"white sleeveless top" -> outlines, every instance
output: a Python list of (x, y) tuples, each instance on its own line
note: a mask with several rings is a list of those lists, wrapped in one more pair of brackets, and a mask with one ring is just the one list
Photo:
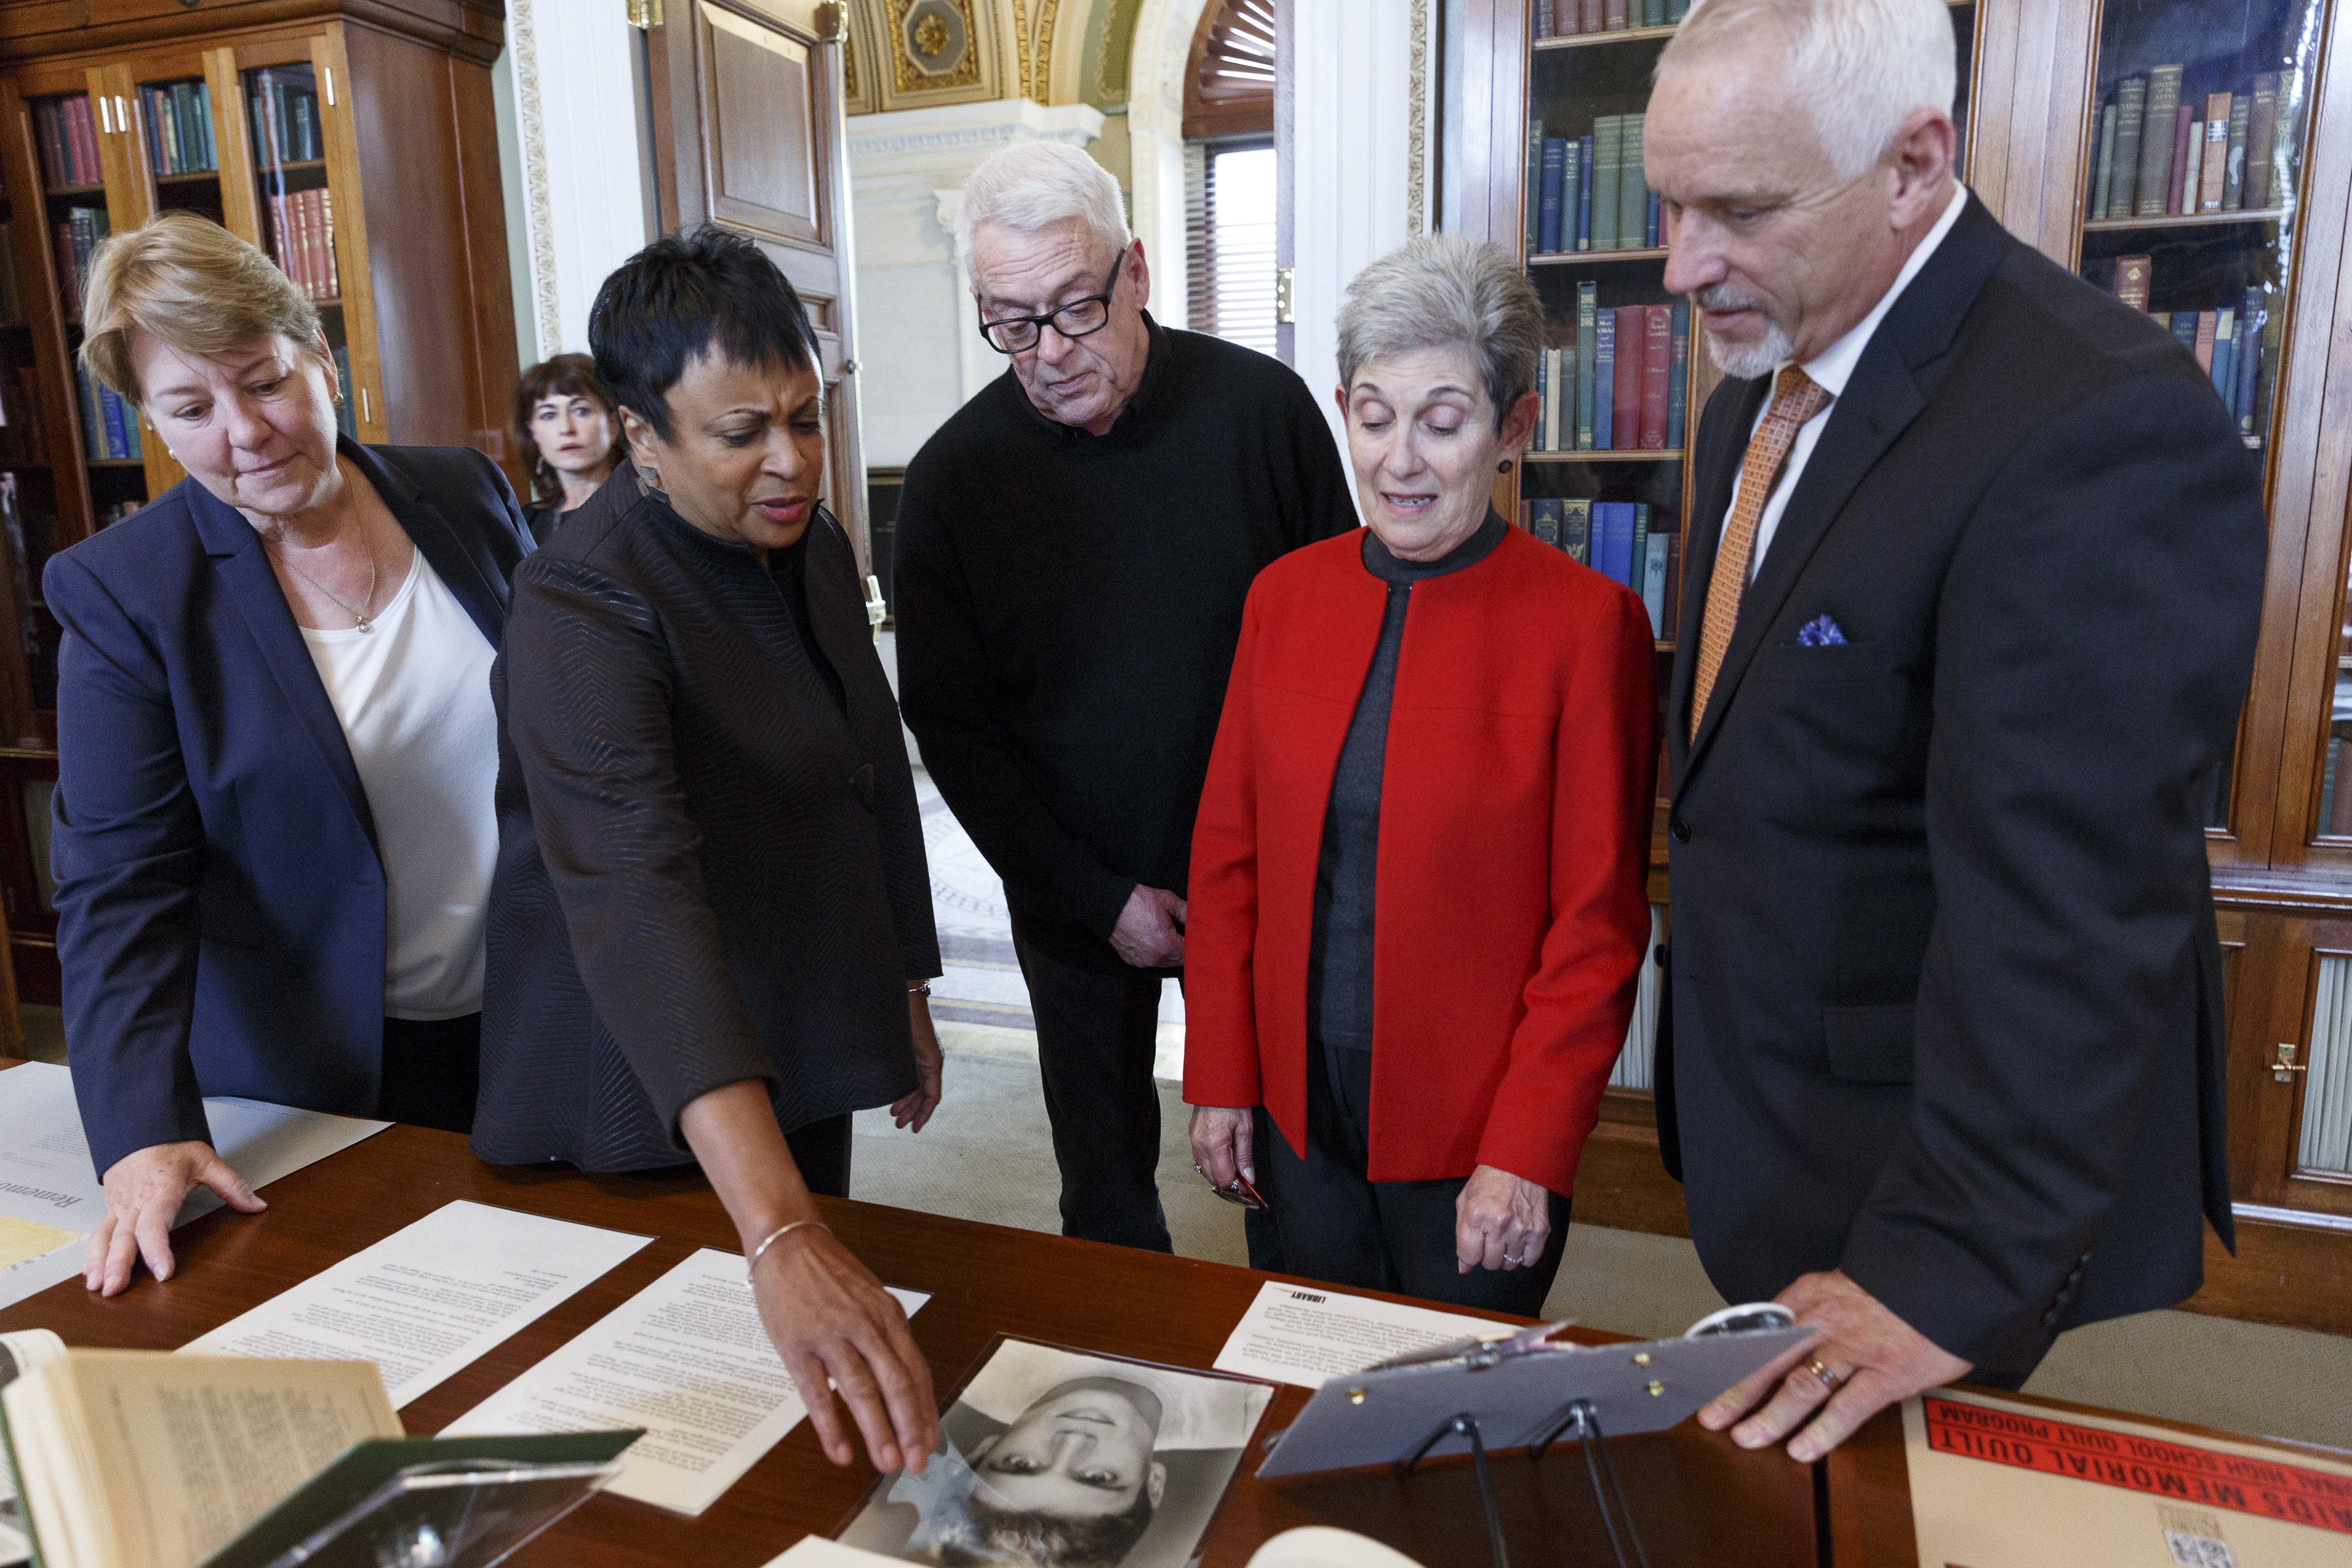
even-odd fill
[(499, 740), (488, 680), (495, 650), (418, 550), (409, 576), (366, 631), (302, 629), (303, 637), (342, 728), (372, 813), (386, 875), (387, 930), (385, 1014), (406, 1019), (444, 1019), (479, 1011), (483, 994), (485, 910), (498, 847), (494, 795)]

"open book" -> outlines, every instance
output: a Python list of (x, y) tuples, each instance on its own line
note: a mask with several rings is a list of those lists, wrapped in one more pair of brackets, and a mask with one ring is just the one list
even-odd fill
[[(373, 1363), (212, 1357), (128, 1351), (77, 1351), (28, 1368), (0, 1390), (0, 1435), (21, 1496), (22, 1525), (39, 1568), (257, 1568), (309, 1553), (362, 1519), (380, 1520), (388, 1510), (437, 1538), (450, 1563), (486, 1560), (447, 1535), (457, 1519), (469, 1542), (477, 1532), (509, 1550), (593, 1491), (636, 1431), (438, 1441), (405, 1437)], [(510, 1507), (484, 1506), (484, 1487), (496, 1487)]]

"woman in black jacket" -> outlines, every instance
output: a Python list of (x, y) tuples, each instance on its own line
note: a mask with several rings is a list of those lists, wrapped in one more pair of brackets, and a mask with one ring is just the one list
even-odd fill
[(492, 890), (481, 1093), (472, 1147), (484, 1160), (626, 1171), (698, 1161), (739, 1227), (761, 1315), (835, 1463), (853, 1456), (826, 1381), (838, 1384), (880, 1469), (919, 1465), (938, 1437), (929, 1376), (897, 1303), (822, 1225), (811, 1192), (846, 1196), (852, 1111), (888, 1103), (901, 1126), (921, 1127), (940, 1097), (940, 1057), (924, 998), (940, 967), (916, 799), (892, 694), (872, 647), (849, 540), (817, 499), (824, 457), (816, 343), (793, 289), (748, 238), (710, 229), (651, 244), (605, 280), (591, 314), (596, 371), (616, 397), (632, 459), (518, 572), (505, 647), (491, 678), (500, 719), (499, 857)]

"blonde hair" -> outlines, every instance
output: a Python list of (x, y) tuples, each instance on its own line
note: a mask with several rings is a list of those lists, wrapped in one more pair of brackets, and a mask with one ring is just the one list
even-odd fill
[(141, 332), (192, 356), (211, 358), (274, 336), (284, 337), (298, 349), (316, 353), (320, 324), (316, 308), (261, 251), (209, 219), (177, 211), (162, 213), (142, 226), (105, 239), (92, 257), (83, 292), (86, 337), (79, 354), (84, 369), (115, 393), (135, 404), (142, 402), (131, 358), (131, 337)]

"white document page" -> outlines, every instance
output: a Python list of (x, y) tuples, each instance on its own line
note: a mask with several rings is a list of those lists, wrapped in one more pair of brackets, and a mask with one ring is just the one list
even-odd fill
[[(438, 1434), (446, 1436), (647, 1428), (624, 1456), (624, 1469), (607, 1490), (691, 1516), (701, 1513), (806, 1415), (805, 1406), (759, 1319), (741, 1256), (706, 1247), (694, 1253), (618, 1309)], [(911, 1317), (929, 1295), (893, 1289), (892, 1293)]]
[(644, 1247), (653, 1239), (467, 1201), (457, 1200), (187, 1344), (184, 1353), (373, 1361), (395, 1407), (403, 1407)]
[(904, 1559), (887, 1556), (815, 1535), (809, 1535), (765, 1564), (763, 1568), (868, 1568), (902, 1563)]
[[(76, 1106), (69, 1070), (62, 1066), (32, 1062), (0, 1073), (0, 1307), (14, 1303), (83, 1271), (89, 1236), (105, 1217), (105, 1202)], [(215, 1148), (254, 1187), (258, 1188), (363, 1140), (392, 1123), (328, 1114), (239, 1099), (217, 1098), (204, 1101)], [(176, 1226), (222, 1205), (208, 1188), (192, 1191), (173, 1220)]]
[(1213, 1365), (1217, 1370), (1318, 1389), (1328, 1378), (1362, 1370), (1378, 1363), (1490, 1331), (1515, 1331), (1514, 1324), (1268, 1280), (1234, 1330)]

